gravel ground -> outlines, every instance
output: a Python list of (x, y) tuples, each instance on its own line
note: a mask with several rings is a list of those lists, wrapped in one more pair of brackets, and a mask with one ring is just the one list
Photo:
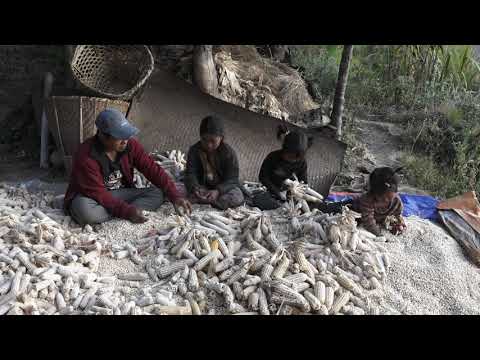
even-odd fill
[(388, 234), (385, 246), (390, 254), (392, 263), (384, 288), (384, 297), (378, 302), (382, 305), (404, 314), (429, 314), (433, 315), (456, 314), (480, 314), (480, 270), (468, 261), (458, 243), (442, 228), (426, 220), (415, 217), (406, 218), (407, 230), (403, 235), (396, 237)]

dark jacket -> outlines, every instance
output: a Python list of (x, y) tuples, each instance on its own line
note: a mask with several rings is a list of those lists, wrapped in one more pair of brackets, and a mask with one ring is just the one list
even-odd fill
[[(74, 157), (70, 182), (65, 197), (65, 209), (68, 213), (71, 202), (77, 194), (94, 199), (115, 217), (127, 219), (135, 212), (136, 208), (124, 201), (113, 197), (110, 192), (106, 188), (104, 182), (104, 177), (109, 175), (108, 163), (102, 151), (102, 147), (96, 137), (93, 137), (88, 139), (80, 145)], [(165, 171), (153, 161), (153, 160), (144, 150), (141, 144), (136, 139), (130, 139), (128, 143), (126, 151), (120, 155), (120, 163), (122, 175), (122, 182), (125, 187), (133, 188), (133, 172), (134, 168), (138, 169), (152, 184), (163, 190), (170, 201), (175, 202), (179, 197), (175, 183)]]
[(292, 179), (294, 172), (298, 179), (306, 184), (308, 181), (308, 174), (307, 163), (305, 160), (294, 163), (287, 162), (281, 159), (282, 150), (276, 150), (278, 151), (271, 152), (265, 159), (262, 164), (259, 175), (259, 181), (274, 195), (278, 197), (278, 193), (282, 191), (283, 184), (286, 179)]
[[(219, 176), (219, 184), (215, 187), (220, 193), (220, 195), (226, 193), (236, 187), (240, 187), (239, 178), (239, 169), (238, 160), (235, 151), (227, 144), (222, 142), (213, 155), (215, 167)], [(189, 149), (187, 156), (187, 161), (185, 175), (185, 185), (189, 193), (193, 193), (198, 187), (206, 187), (206, 181), (204, 169), (200, 158), (201, 142), (199, 141)]]

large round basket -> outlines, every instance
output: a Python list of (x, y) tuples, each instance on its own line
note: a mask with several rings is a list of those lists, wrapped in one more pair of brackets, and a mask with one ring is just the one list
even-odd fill
[(148, 47), (143, 45), (131, 45), (127, 46), (113, 45), (78, 45), (75, 50), (71, 63), (71, 68), (75, 79), (85, 88), (92, 92), (96, 96), (127, 101), (131, 100), (142, 87), (151, 75), (154, 69), (154, 59), (152, 54)]

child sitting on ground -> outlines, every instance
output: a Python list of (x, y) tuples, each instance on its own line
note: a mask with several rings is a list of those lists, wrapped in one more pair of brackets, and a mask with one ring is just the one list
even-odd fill
[[(392, 233), (396, 235), (405, 230), (405, 223), (402, 216), (403, 204), (398, 192), (398, 188), (399, 178), (398, 173), (402, 168), (394, 170), (389, 167), (376, 168), (370, 175), (369, 180), (369, 191), (353, 201), (352, 209), (362, 215), (361, 222), (365, 229), (377, 236), (381, 236), (381, 226), (389, 226)], [(386, 219), (389, 223), (391, 218), (395, 224), (386, 224)]]
[[(307, 150), (311, 147), (313, 139), (298, 131), (289, 132), (286, 126), (280, 125), (277, 132), (277, 138), (283, 141), (282, 148), (267, 155), (262, 164), (259, 175), (259, 181), (267, 188), (267, 192), (256, 194), (253, 198), (253, 205), (263, 210), (272, 210), (281, 206), (282, 202), (286, 200), (284, 193), (285, 188), (284, 181), (287, 179), (293, 179), (294, 173), (300, 182), (308, 184), (308, 168), (306, 158)], [(329, 204), (321, 202), (322, 203), (309, 203), (310, 209), (317, 208), (322, 212), (335, 213), (341, 212), (341, 207), (346, 203), (333, 203)]]

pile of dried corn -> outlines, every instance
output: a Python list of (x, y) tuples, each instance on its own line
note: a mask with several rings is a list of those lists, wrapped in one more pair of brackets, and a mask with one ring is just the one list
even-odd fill
[[(151, 152), (150, 155), (158, 165), (159, 165), (176, 181), (181, 181), (182, 175), (185, 169), (186, 165), (186, 160), (185, 155), (179, 150), (172, 150), (164, 153), (157, 151)], [(149, 187), (152, 184), (144, 177), (145, 176), (134, 168), (134, 182), (136, 187), (139, 188)]]
[[(163, 230), (157, 230), (145, 238), (128, 240), (121, 245), (111, 243), (88, 226), (83, 229), (73, 227), (69, 217), (47, 206), (50, 198), (41, 194), (36, 196), (17, 189), (2, 187), (0, 191), (0, 314), (208, 314), (219, 313), (242, 314), (281, 314), (304, 313), (327, 314), (374, 314), (379, 311), (369, 303), (369, 292), (380, 287), (388, 269), (388, 256), (375, 237), (356, 228), (355, 214), (346, 209), (344, 214), (333, 216), (322, 214), (315, 210), (292, 218), (245, 207), (219, 212), (196, 213), (191, 218), (174, 216)], [(138, 271), (116, 275), (98, 272), (100, 257), (108, 257), (117, 262), (127, 258), (136, 264)], [(276, 224), (292, 223), (292, 232), (277, 231)], [(211, 306), (212, 301), (220, 303), (222, 310)]]

